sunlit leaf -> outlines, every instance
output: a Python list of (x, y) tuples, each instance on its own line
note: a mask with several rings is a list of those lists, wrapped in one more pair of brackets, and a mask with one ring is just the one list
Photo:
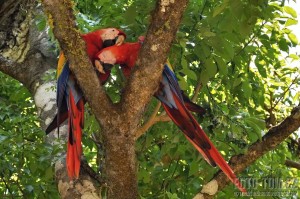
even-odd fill
[(292, 17), (297, 18), (297, 13), (292, 7), (288, 6), (284, 6), (284, 11), (292, 16)]
[(293, 33), (289, 33), (288, 36), (291, 42), (295, 45), (299, 44), (298, 43), (298, 40), (296, 35)]
[(287, 28), (289, 26), (298, 24), (298, 20), (292, 19), (289, 18), (286, 22), (285, 25)]

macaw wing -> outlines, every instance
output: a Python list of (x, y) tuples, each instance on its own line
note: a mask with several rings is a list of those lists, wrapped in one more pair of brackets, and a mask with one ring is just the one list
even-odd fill
[(163, 73), (163, 77), (161, 82), (159, 91), (156, 93), (156, 97), (160, 100), (167, 113), (172, 120), (183, 132), (187, 138), (193, 145), (203, 156), (210, 165), (214, 166), (218, 165), (220, 168), (228, 177), (242, 192), (246, 191), (237, 179), (235, 174), (207, 136), (193, 116), (188, 110), (185, 104), (178, 84), (174, 76), (172, 71), (170, 72), (169, 68), (165, 66)]
[(169, 63), (165, 64), (165, 65), (163, 73), (167, 77), (171, 87), (174, 92), (184, 103), (186, 107), (189, 111), (191, 111), (201, 114), (199, 115), (204, 115), (206, 111), (205, 109), (198, 105), (192, 102), (184, 93), (181, 89), (178, 83), (178, 81), (175, 75), (175, 74), (171, 68), (171, 65)]
[(58, 133), (60, 124), (64, 122), (68, 117), (67, 97), (66, 94), (67, 84), (69, 77), (70, 74), (69, 63), (61, 50), (59, 57), (57, 68), (57, 92), (56, 101), (58, 109), (56, 115), (52, 121), (48, 126), (46, 130), (46, 134), (48, 134), (56, 128), (58, 128)]
[(58, 109), (60, 109), (63, 101), (66, 101), (65, 97), (67, 85), (69, 78), (70, 74), (69, 63), (65, 58), (64, 56), (60, 56), (57, 69), (57, 105)]
[(175, 93), (183, 102), (183, 98), (181, 94), (181, 89), (178, 83), (178, 81), (175, 74), (171, 68), (171, 65), (167, 63), (164, 65), (163, 76), (165, 76), (167, 78), (170, 86), (173, 91), (174, 95)]
[[(178, 91), (174, 86), (176, 82), (171, 83), (169, 80), (173, 80), (175, 79), (166, 76), (165, 74), (170, 72), (169, 71), (165, 72), (166, 67), (165, 67), (159, 91), (156, 93), (156, 97), (161, 101), (164, 108), (167, 113), (172, 120), (184, 133), (186, 137), (190, 140), (195, 140), (195, 136), (198, 136), (194, 133), (197, 132), (199, 127), (198, 123), (194, 120), (192, 116), (187, 110), (181, 97), (181, 92), (175, 92)], [(207, 162), (213, 166), (217, 166), (214, 161), (205, 151), (211, 148), (210, 144), (207, 140), (203, 139), (197, 139), (196, 144), (195, 141), (191, 142), (199, 146), (195, 147), (198, 149), (207, 161)]]

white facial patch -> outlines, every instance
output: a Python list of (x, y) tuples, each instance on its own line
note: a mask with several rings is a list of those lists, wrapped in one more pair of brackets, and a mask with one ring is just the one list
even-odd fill
[(102, 52), (99, 56), (99, 58), (103, 63), (110, 64), (115, 64), (116, 62), (116, 58), (114, 54), (110, 51), (106, 51)]
[(118, 36), (119, 32), (117, 29), (113, 28), (108, 28), (107, 30), (106, 28), (104, 32), (101, 36), (101, 38), (103, 41), (108, 40), (112, 40), (116, 38)]

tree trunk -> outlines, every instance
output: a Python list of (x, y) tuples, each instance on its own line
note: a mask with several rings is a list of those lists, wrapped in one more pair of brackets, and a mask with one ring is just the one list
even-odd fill
[(106, 179), (109, 191), (109, 198), (115, 199), (116, 198), (132, 199), (137, 198), (138, 194), (137, 186), (136, 161), (134, 147), (135, 134), (145, 107), (157, 89), (161, 76), (164, 62), (165, 63), (167, 54), (178, 29), (182, 16), (188, 2), (187, 0), (169, 1), (157, 1), (156, 7), (152, 14), (152, 21), (149, 27), (146, 38), (137, 61), (137, 66), (133, 72), (124, 90), (120, 103), (113, 104), (100, 84), (85, 51), (85, 46), (78, 32), (74, 22), (73, 5), (70, 1), (64, 1), (64, 6), (57, 7), (59, 0), (44, 0), (43, 5), (45, 10), (51, 17), (51, 22), (53, 22), (53, 32), (61, 47), (70, 62), (70, 68), (77, 80), (92, 111), (102, 127), (106, 153)]
[(105, 149), (105, 173), (107, 181), (109, 198), (130, 199), (138, 198), (137, 177), (137, 167), (135, 149), (135, 141), (133, 136), (126, 136), (126, 134), (119, 132), (113, 131), (106, 129), (106, 135), (109, 137), (104, 137)]
[[(87, 59), (72, 59), (73, 55), (80, 57), (85, 50), (81, 51), (69, 56), (72, 67), (81, 86), (93, 111), (104, 130), (103, 134), (106, 151), (106, 177), (109, 193), (109, 198), (138, 198), (137, 179), (137, 169), (135, 153), (135, 132), (145, 106), (150, 100), (158, 85), (167, 52), (175, 35), (187, 1), (184, 1), (171, 1), (167, 3), (158, 2), (152, 18), (153, 22), (149, 29), (150, 30), (145, 42), (145, 48), (142, 52), (144, 59), (139, 62), (140, 68), (131, 79), (123, 97), (123, 102), (118, 105), (113, 105), (97, 81), (98, 81)], [(42, 77), (50, 69), (55, 68), (57, 60), (51, 49), (46, 31), (38, 31), (33, 20), (35, 14), (41, 14), (40, 8), (37, 6), (37, 2), (33, 0), (17, 1), (0, 1), (0, 19), (1, 23), (0, 36), (0, 70), (23, 83), (29, 90), (34, 98), (35, 103), (42, 121), (41, 125), (43, 129), (50, 123), (56, 112), (55, 99), (56, 94), (48, 88), (55, 86), (55, 82), (44, 82)], [(56, 163), (55, 169), (59, 192), (62, 198), (99, 198), (99, 186), (100, 180), (96, 181), (91, 179), (84, 169), (81, 169), (80, 180), (70, 182), (66, 174), (65, 161)], [(73, 48), (61, 44), (67, 55), (69, 49), (84, 49), (83, 41), (79, 41)], [(72, 19), (66, 23), (74, 23), (74, 16), (71, 8), (71, 12), (60, 12), (58, 17), (62, 15)], [(61, 33), (66, 32), (71, 36), (74, 31), (73, 27), (66, 25)], [(58, 7), (59, 2), (51, 6), (57, 10), (69, 6), (68, 1)], [(49, 143), (53, 142), (56, 134), (52, 133), (48, 138)], [(69, 41), (78, 41), (78, 34)], [(83, 66), (78, 70), (73, 66), (77, 65)], [(154, 36), (165, 31), (159, 37)], [(141, 92), (140, 86), (146, 86)], [(160, 45), (160, 52), (155, 50)], [(67, 138), (66, 133), (61, 138)], [(44, 3), (52, 2), (44, 0)], [(172, 20), (172, 26), (168, 25)], [(155, 67), (149, 67), (154, 63)], [(67, 22), (60, 19), (62, 23)], [(101, 102), (101, 107), (97, 105)], [(159, 59), (156, 58), (159, 53)]]
[[(51, 69), (55, 69), (57, 63), (57, 59), (55, 55), (51, 50), (51, 44), (46, 30), (43, 31), (37, 30), (34, 19), (36, 14), (43, 14), (41, 8), (38, 6), (37, 1), (29, 0), (22, 1), (18, 0), (7, 0), (5, 1), (0, 1), (0, 71), (4, 72), (20, 82), (29, 90), (33, 97), (37, 110), (38, 114), (41, 119), (41, 125), (44, 130), (51, 121), (56, 113), (56, 94), (52, 88), (56, 86), (56, 82), (46, 82), (41, 78)], [(83, 197), (90, 198), (100, 198), (98, 190), (99, 183), (91, 179), (83, 169), (81, 173), (81, 181), (69, 182), (66, 171), (65, 161), (56, 163), (56, 178), (61, 197), (64, 198), (79, 198)], [(51, 133), (47, 138), (48, 143), (52, 143), (57, 137), (57, 133)], [(61, 134), (62, 143), (66, 142), (66, 133), (62, 129)]]

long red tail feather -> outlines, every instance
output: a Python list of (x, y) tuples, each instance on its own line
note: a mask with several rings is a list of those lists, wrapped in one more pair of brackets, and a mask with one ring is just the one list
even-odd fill
[(68, 140), (67, 157), (66, 163), (67, 165), (68, 175), (70, 179), (77, 178), (79, 177), (80, 167), (80, 161), (82, 152), (82, 148), (81, 141), (83, 124), (84, 104), (83, 100), (81, 98), (76, 104), (71, 90), (70, 89), (69, 98), (69, 136)]
[(187, 138), (193, 145), (203, 156), (212, 166), (218, 165), (220, 168), (226, 175), (237, 187), (241, 192), (246, 192), (246, 190), (237, 178), (233, 171), (218, 151), (205, 133), (201, 128), (198, 123), (177, 96), (178, 95), (173, 95), (176, 104), (178, 109), (171, 108), (163, 103), (163, 105), (167, 113), (171, 118), (176, 125), (182, 130)]

